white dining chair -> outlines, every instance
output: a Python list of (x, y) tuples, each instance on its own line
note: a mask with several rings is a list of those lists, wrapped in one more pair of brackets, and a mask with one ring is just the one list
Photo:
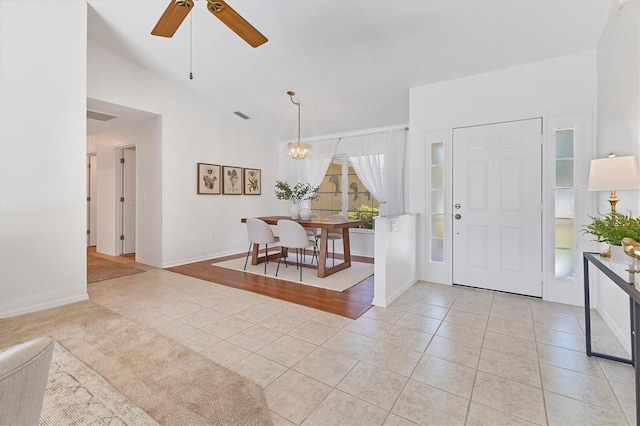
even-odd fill
[[(314, 241), (310, 239), (304, 227), (295, 221), (284, 219), (282, 219), (277, 221), (277, 226), (281, 247), (288, 249), (296, 249), (296, 264), (300, 271), (300, 281), (302, 281), (302, 263), (299, 258), (303, 259), (305, 249), (314, 245)], [(278, 262), (278, 266), (276, 270), (276, 277), (277, 277), (281, 261), (281, 257)]]
[[(332, 242), (332, 263), (335, 267), (335, 240), (343, 240), (343, 234), (341, 229), (337, 231), (329, 231), (328, 234), (327, 240)], [(339, 214), (335, 214), (328, 217), (329, 220), (336, 222), (344, 222), (349, 219), (343, 215)]]
[[(307, 234), (310, 240), (314, 241), (313, 252), (312, 263), (314, 258), (315, 256), (317, 264), (319, 262), (318, 257), (318, 241), (320, 237), (320, 228), (315, 228), (311, 229), (305, 228)], [(320, 219), (320, 216), (316, 213), (312, 213), (311, 220)]]
[(265, 260), (264, 273), (266, 274), (267, 270), (268, 256), (268, 245), (276, 243), (280, 240), (276, 236), (275, 238), (272, 228), (265, 222), (260, 219), (254, 218), (248, 218), (246, 219), (248, 237), (250, 244), (245, 263), (244, 270), (246, 270), (247, 264), (253, 245), (257, 244), (259, 249), (260, 244), (265, 244)]

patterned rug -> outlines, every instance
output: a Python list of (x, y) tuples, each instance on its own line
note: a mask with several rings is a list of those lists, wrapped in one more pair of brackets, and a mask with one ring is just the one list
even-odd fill
[(50, 368), (49, 375), (40, 421), (40, 425), (104, 425), (109, 424), (116, 425), (157, 425), (158, 423), (145, 412), (121, 394), (96, 372), (87, 366), (56, 342)]
[(145, 272), (145, 271), (130, 264), (114, 262), (113, 261), (95, 256), (87, 256), (87, 282), (91, 283), (120, 277)]

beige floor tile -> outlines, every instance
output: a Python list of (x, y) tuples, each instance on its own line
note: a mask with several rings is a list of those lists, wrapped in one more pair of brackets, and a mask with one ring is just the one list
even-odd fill
[(225, 314), (230, 315), (236, 314), (249, 308), (255, 305), (255, 303), (248, 302), (248, 301), (237, 298), (238, 299), (233, 299), (223, 303), (217, 304), (211, 308), (214, 309)]
[(359, 362), (343, 379), (335, 388), (338, 389), (384, 409), (389, 410), (400, 393), (408, 379), (407, 378), (372, 365), (361, 362)]
[(393, 326), (390, 323), (361, 316), (361, 317), (353, 321), (343, 329), (345, 330), (360, 334), (375, 339), (379, 339)]
[(251, 354), (234, 365), (229, 369), (254, 382), (263, 387), (267, 386), (280, 376), (286, 372), (287, 368), (281, 365), (256, 354)]
[(408, 312), (441, 320), (444, 319), (449, 309), (443, 307), (422, 303), (415, 303), (408, 311)]
[(483, 348), (484, 348), (511, 355), (532, 360), (537, 362), (537, 356), (536, 345), (534, 341), (528, 340), (493, 332), (487, 330), (483, 344)]
[(542, 390), (538, 388), (533, 387), (507, 379), (490, 374), (478, 371), (472, 396), (472, 400), (479, 403), (538, 424), (546, 424), (545, 410)]
[(252, 326), (253, 324), (249, 322), (230, 316), (229, 316), (201, 328), (202, 330), (214, 335), (222, 339), (225, 339), (246, 329)]
[(513, 322), (520, 324), (533, 325), (533, 317), (530, 311), (522, 310), (517, 308), (513, 308), (506, 306), (497, 306), (494, 304), (489, 315), (491, 319), (492, 318), (496, 318), (505, 320)]
[(135, 321), (152, 328), (156, 328), (166, 323), (171, 322), (176, 320), (168, 316), (162, 314), (158, 312), (153, 311), (148, 313), (143, 316), (137, 317)]
[(448, 313), (444, 320), (456, 323), (471, 327), (472, 328), (477, 328), (482, 330), (486, 329), (486, 327), (488, 320), (488, 315), (481, 315), (474, 313), (458, 310), (452, 308)]
[(420, 352), (424, 352), (430, 341), (433, 336), (432, 334), (422, 332), (417, 330), (413, 330), (402, 326), (395, 325), (382, 337), (382, 341), (406, 347), (408, 349)]
[(539, 388), (541, 387), (540, 374), (540, 370), (537, 362), (532, 360), (514, 356), (500, 352), (493, 351), (487, 348), (483, 348), (478, 366), (478, 370)]
[(461, 299), (459, 296), (454, 302), (450, 309), (468, 312), (484, 316), (488, 316), (490, 311), (491, 305), (482, 303), (472, 300)]
[(295, 426), (295, 424), (281, 416), (273, 411), (270, 411), (271, 420), (272, 420), (274, 426)]
[(560, 318), (545, 316), (539, 316), (534, 314), (534, 323), (536, 327), (548, 328), (551, 329), (568, 333), (583, 335), (584, 333), (582, 328), (577, 319)]
[(221, 365), (228, 368), (234, 365), (251, 354), (251, 352), (245, 349), (222, 340), (216, 344), (200, 352), (203, 355)]
[(358, 360), (349, 357), (327, 349), (319, 347), (296, 364), (292, 369), (320, 381), (333, 387), (335, 387), (353, 367), (357, 364)]
[(266, 302), (254, 305), (240, 312), (234, 314), (233, 316), (240, 319), (254, 323), (259, 323), (283, 311), (282, 306)]
[(268, 344), (281, 337), (282, 333), (258, 325), (254, 325), (225, 339), (229, 342), (246, 349), (255, 352), (259, 350)]
[(265, 397), (270, 409), (287, 420), (300, 425), (304, 419), (320, 404), (331, 391), (331, 387), (299, 373), (289, 370), (275, 380), (265, 388)]
[(492, 304), (492, 308), (498, 307), (502, 307), (522, 312), (531, 313), (531, 299), (527, 297), (505, 294), (499, 293), (495, 293)]
[(624, 383), (633, 385), (635, 382), (635, 371), (633, 365), (608, 360), (600, 358), (598, 360), (603, 369), (606, 376), (609, 381)]
[(593, 376), (603, 378), (605, 377), (603, 371), (597, 358), (587, 356), (584, 350), (581, 352), (540, 343), (538, 345), (538, 357), (541, 364), (551, 365), (579, 372)]
[(194, 351), (199, 352), (210, 347), (218, 343), (221, 339), (217, 337), (205, 332), (197, 329), (179, 337), (173, 337), (189, 348)]
[(630, 424), (636, 424), (636, 410), (635, 387), (634, 383), (629, 384), (627, 383), (609, 382)]
[(436, 334), (438, 336), (447, 338), (478, 346), (481, 346), (484, 339), (484, 331), (479, 329), (470, 327), (466, 325), (447, 321), (443, 321)]
[(389, 308), (391, 307), (384, 308), (376, 306), (372, 306), (368, 311), (363, 314), (363, 316), (368, 318), (393, 324), (395, 324), (406, 311), (406, 310), (398, 308)]
[(455, 300), (455, 295), (449, 295), (437, 294), (432, 292), (424, 295), (418, 300), (421, 303), (423, 303), (442, 307), (447, 308), (451, 307), (451, 306)]
[(536, 424), (503, 412), (477, 403), (472, 401), (470, 405), (466, 424), (470, 426), (481, 426), (512, 425), (532, 426)]
[(290, 368), (318, 347), (312, 344), (290, 336), (284, 335), (260, 349), (257, 353), (262, 356), (271, 360), (279, 363)]
[(434, 356), (457, 364), (476, 369), (481, 349), (480, 347), (462, 342), (441, 337), (435, 336), (427, 348), (425, 354)]
[(335, 327), (342, 328), (349, 324), (354, 320), (342, 316), (326, 312), (318, 312), (312, 319), (317, 322), (327, 325)]
[(628, 424), (627, 420), (621, 410), (618, 408), (609, 409), (583, 402), (557, 394), (544, 391), (549, 425), (621, 425)]
[(539, 327), (535, 327), (536, 336), (537, 342), (560, 347), (577, 351), (585, 350), (586, 346), (584, 336)]
[(401, 346), (392, 343), (382, 342), (378, 342), (362, 359), (362, 361), (374, 365), (403, 376), (409, 377), (421, 357), (421, 352), (413, 351)]
[(421, 359), (411, 375), (411, 379), (457, 395), (468, 399), (471, 395), (475, 378), (476, 370), (438, 358), (426, 355)]
[(382, 425), (387, 414), (387, 411), (340, 391), (334, 389), (318, 406), (302, 424), (310, 426), (351, 425), (373, 426), (378, 425)]
[(612, 390), (608, 382), (604, 379), (599, 378), (552, 366), (542, 364), (540, 367), (542, 375), (543, 388), (547, 391), (566, 396), (588, 403), (611, 409), (615, 409), (619, 407), (618, 403)]
[(348, 356), (354, 358), (359, 359), (367, 353), (375, 344), (377, 340), (345, 330), (341, 330), (321, 345), (323, 347)]
[(391, 411), (395, 414), (419, 424), (424, 425), (459, 425), (464, 424), (469, 400), (412, 380), (409, 380)]
[(490, 305), (493, 303), (494, 293), (493, 291), (480, 289), (468, 288), (460, 287), (460, 291), (457, 295), (457, 300), (463, 300), (480, 304)]
[(427, 333), (434, 335), (441, 323), (441, 320), (407, 312), (400, 318), (396, 324), (397, 325)]
[(181, 318), (185, 316), (204, 309), (202, 305), (196, 303), (190, 302), (185, 301), (181, 303), (175, 303), (175, 300), (172, 305), (163, 307), (158, 311), (163, 314), (171, 317), (175, 319)]
[(201, 328), (212, 323), (224, 318), (228, 315), (210, 308), (206, 308), (191, 314), (190, 314), (180, 318), (179, 320), (184, 323), (197, 328)]
[(284, 333), (288, 333), (296, 327), (310, 319), (305, 316), (300, 316), (296, 314), (297, 313), (288, 309), (259, 322), (259, 324), (265, 327)]
[(198, 329), (183, 323), (177, 320), (172, 320), (174, 321), (165, 322), (155, 328), (158, 332), (168, 337), (179, 337), (189, 333)]
[(298, 326), (288, 333), (289, 335), (314, 344), (319, 345), (323, 343), (332, 336), (338, 332), (340, 328), (324, 324), (316, 321), (313, 319)]
[(535, 336), (534, 327), (531, 325), (516, 323), (512, 321), (502, 319), (494, 317), (490, 317), (487, 326), (487, 330), (490, 331), (511, 336), (525, 339), (535, 341)]
[(384, 423), (384, 426), (418, 426), (418, 424), (392, 413), (389, 413)]

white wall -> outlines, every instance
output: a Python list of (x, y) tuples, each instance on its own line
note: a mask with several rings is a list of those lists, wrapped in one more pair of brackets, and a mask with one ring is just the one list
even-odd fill
[[(161, 224), (155, 223), (149, 232), (162, 236), (160, 266), (165, 267), (187, 263), (245, 250), (247, 245), (246, 228), (240, 221), (242, 217), (274, 214), (279, 208), (272, 187), (278, 176), (279, 154), (273, 148), (275, 143), (249, 120), (245, 122), (230, 111), (223, 110), (141, 68), (94, 42), (89, 41), (87, 94), (90, 98), (161, 115), (161, 140), (157, 141), (161, 159), (161, 193), (147, 195), (146, 201), (152, 205), (161, 205)], [(262, 196), (249, 196), (197, 195), (196, 190), (196, 166), (198, 162), (262, 169)], [(155, 151), (152, 160), (139, 154), (138, 165), (143, 168), (147, 167), (145, 162), (157, 160)], [(138, 223), (145, 223), (142, 210), (138, 216)], [(155, 264), (155, 259), (149, 259), (151, 264)]]
[(86, 121), (86, 39), (87, 5), (81, 1), (16, 1), (2, 0), (0, 6), (0, 318), (86, 299)]
[[(427, 134), (439, 132), (451, 133), (451, 128), (539, 117), (546, 121), (549, 117), (572, 113), (581, 114), (584, 118), (585, 136), (584, 141), (586, 149), (591, 150), (592, 111), (596, 103), (596, 55), (593, 51), (506, 69), (411, 89), (410, 94), (410, 136), (408, 146), (408, 211), (421, 213), (419, 236), (420, 245), (419, 252), (420, 279), (451, 284), (451, 244), (447, 247), (445, 256), (447, 261), (441, 264), (428, 262), (427, 239), (428, 203), (427, 196)], [(573, 283), (563, 287), (551, 288), (545, 299), (580, 304), (579, 285)], [(451, 206), (445, 203), (445, 235), (451, 235)], [(447, 187), (450, 192), (451, 171), (449, 166)], [(445, 150), (450, 151), (450, 141), (445, 141)]]
[[(633, 155), (640, 163), (640, 3), (636, 1), (626, 3), (621, 13), (617, 15), (617, 3), (613, 6), (597, 50), (598, 90), (597, 151), (594, 156), (598, 158), (606, 157), (609, 152), (615, 152), (617, 156)], [(630, 349), (629, 335), (630, 331), (628, 303), (628, 297), (602, 274), (598, 274), (596, 295), (597, 307), (603, 317), (622, 342)], [(618, 191), (619, 202), (616, 211), (627, 213), (629, 210), (634, 217), (640, 215), (640, 191)], [(609, 211), (608, 193), (600, 193), (596, 205), (590, 214)]]

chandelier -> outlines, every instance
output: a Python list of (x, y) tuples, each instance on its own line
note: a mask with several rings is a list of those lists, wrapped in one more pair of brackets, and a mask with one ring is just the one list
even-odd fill
[(298, 133), (297, 142), (293, 142), (288, 144), (288, 157), (295, 159), (304, 159), (308, 156), (310, 149), (309, 144), (301, 143), (300, 138), (300, 107), (301, 103), (298, 99), (298, 102), (294, 101), (293, 97), (296, 93), (293, 91), (288, 91), (287, 93), (290, 97), (292, 103), (297, 106), (298, 110)]

